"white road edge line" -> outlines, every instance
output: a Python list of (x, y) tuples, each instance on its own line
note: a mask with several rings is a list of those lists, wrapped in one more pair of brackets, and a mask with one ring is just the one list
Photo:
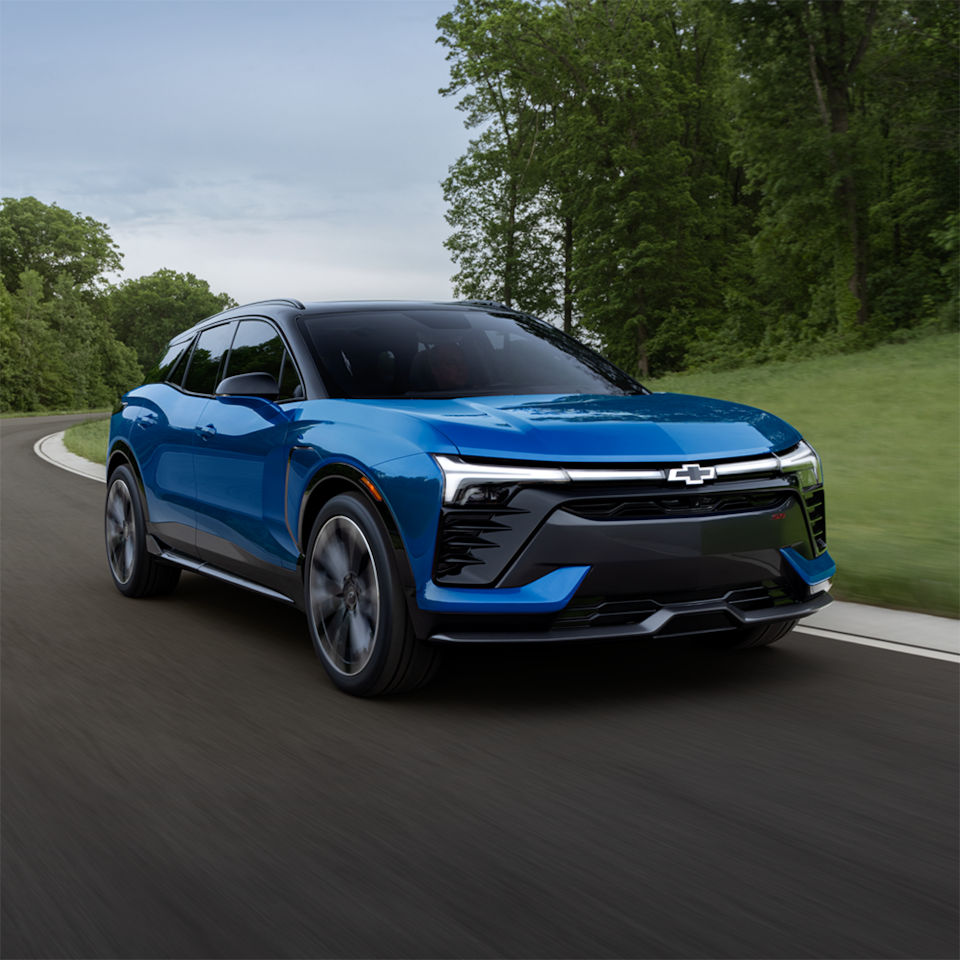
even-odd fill
[[(96, 475), (88, 470), (78, 469), (67, 464), (61, 459), (56, 459), (46, 453), (42, 448), (45, 443), (59, 441), (62, 446), (62, 439), (65, 431), (60, 431), (44, 437), (36, 442), (33, 449), (36, 455), (48, 463), (75, 474), (98, 482), (105, 483), (107, 478)], [(82, 463), (86, 462), (80, 457), (65, 451), (67, 457), (71, 457)], [(91, 466), (102, 470), (105, 468), (91, 462)]]
[(813, 627), (808, 627), (801, 624), (796, 627), (798, 632), (805, 632), (817, 637), (836, 640), (874, 647), (907, 654), (946, 661), (960, 664), (960, 656), (949, 652), (863, 637), (831, 631)]

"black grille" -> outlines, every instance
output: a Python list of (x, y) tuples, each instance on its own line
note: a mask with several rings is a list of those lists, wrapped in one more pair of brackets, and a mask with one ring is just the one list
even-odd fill
[(439, 548), (437, 554), (437, 578), (459, 575), (465, 567), (484, 563), (485, 559), (474, 552), (500, 547), (497, 543), (486, 538), (493, 533), (509, 530), (510, 526), (499, 521), (497, 513), (483, 512), (460, 512), (447, 514), (444, 519), (439, 539)]
[(688, 602), (692, 599), (703, 601), (723, 600), (744, 611), (767, 609), (797, 602), (797, 598), (786, 580), (767, 580), (755, 585), (730, 591), (702, 592), (694, 596), (689, 593), (674, 596), (642, 597), (607, 597), (603, 596), (583, 597), (577, 596), (556, 616), (551, 629), (621, 625), (641, 622), (662, 607), (671, 603)]
[(562, 509), (582, 518), (599, 520), (612, 519), (624, 520), (668, 516), (673, 517), (748, 512), (758, 510), (785, 510), (792, 498), (782, 490), (771, 491), (741, 491), (718, 494), (687, 494), (668, 496), (584, 499), (563, 503)]
[(826, 547), (825, 498), (823, 487), (806, 494), (804, 498), (813, 533), (818, 546), (818, 550), (822, 552)]

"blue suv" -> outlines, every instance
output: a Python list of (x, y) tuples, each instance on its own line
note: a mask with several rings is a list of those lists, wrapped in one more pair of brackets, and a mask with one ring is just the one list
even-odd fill
[(549, 324), (493, 302), (308, 302), (273, 300), (239, 307), (206, 319), (174, 338), (144, 384), (123, 396), (111, 420), (105, 524), (109, 569), (119, 591), (134, 598), (171, 591), (186, 568), (303, 609), (319, 660), (339, 689), (364, 696), (411, 690), (431, 679), (446, 644), (610, 641), (696, 634), (714, 646), (746, 647), (770, 644), (827, 603), (834, 565), (827, 551), (822, 469), (818, 456), (793, 427), (760, 409), (704, 398), (651, 392), (608, 361)]

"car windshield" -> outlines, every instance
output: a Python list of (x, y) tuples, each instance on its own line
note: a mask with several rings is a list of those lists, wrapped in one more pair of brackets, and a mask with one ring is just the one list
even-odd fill
[(408, 397), (419, 398), (525, 394), (580, 394), (625, 395), (645, 392), (639, 383), (599, 355), (547, 323), (525, 316), (457, 306), (441, 306), (315, 314), (299, 320), (330, 396), (348, 398)]

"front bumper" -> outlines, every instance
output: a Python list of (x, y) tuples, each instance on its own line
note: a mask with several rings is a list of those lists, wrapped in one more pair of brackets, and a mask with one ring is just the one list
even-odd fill
[(784, 478), (768, 477), (714, 485), (707, 492), (590, 487), (571, 493), (545, 489), (524, 489), (507, 504), (483, 511), (458, 509), (444, 512), (434, 578), (417, 589), (414, 616), (418, 635), (438, 643), (580, 641), (712, 632), (798, 619), (826, 607), (834, 566), (822, 541), (822, 487), (818, 494), (820, 515), (814, 514), (804, 492)]
[(828, 592), (823, 592), (806, 601), (760, 610), (742, 610), (726, 599), (682, 602), (662, 606), (639, 622), (602, 626), (561, 627), (547, 630), (508, 630), (492, 631), (458, 630), (439, 631), (429, 637), (430, 642), (455, 644), (472, 643), (581, 642), (654, 637), (660, 635), (678, 636), (714, 632), (802, 618), (820, 611), (833, 601)]

